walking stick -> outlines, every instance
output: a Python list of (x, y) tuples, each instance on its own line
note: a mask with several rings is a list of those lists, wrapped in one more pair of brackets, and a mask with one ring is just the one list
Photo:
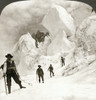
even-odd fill
[(4, 76), (4, 77), (5, 89), (6, 94), (7, 96), (7, 91), (6, 80), (6, 76)]
[(36, 73), (36, 80), (38, 83), (38, 75)]

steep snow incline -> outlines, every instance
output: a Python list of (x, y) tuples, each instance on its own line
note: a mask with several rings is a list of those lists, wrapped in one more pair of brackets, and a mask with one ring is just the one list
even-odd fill
[(66, 33), (63, 31), (63, 33), (61, 33), (57, 34), (55, 38), (54, 38), (52, 42), (49, 46), (47, 50), (47, 54), (50, 55), (55, 55), (62, 52), (67, 52), (67, 53), (71, 51), (75, 48), (75, 44), (69, 41), (65, 36)]
[(96, 94), (95, 96), (96, 90), (96, 85), (89, 84), (83, 85), (85, 84), (77, 84), (73, 82), (72, 83), (71, 77), (63, 78), (65, 77), (59, 78), (52, 78), (47, 80), (46, 79), (44, 85), (43, 83), (39, 84), (40, 83), (33, 82), (32, 77), (33, 76), (29, 76), (30, 80), (31, 78), (31, 83), (34, 85), (32, 86), (25, 84), (27, 88), (25, 89), (18, 90), (19, 86), (18, 88), (16, 85), (12, 85), (16, 87), (12, 87), (13, 89), (13, 90), (11, 94), (6, 96), (4, 92), (5, 91), (0, 92), (0, 100), (22, 100), (20, 99), (25, 100), (32, 100), (30, 99), (37, 100), (95, 100), (96, 98)]
[[(61, 34), (57, 34), (57, 38), (56, 36), (54, 40), (52, 40), (51, 41), (50, 36), (46, 37), (44, 42), (43, 42), (39, 44), (39, 48), (36, 48), (35, 44), (35, 40), (33, 39), (29, 33), (24, 35), (19, 39), (19, 40), (17, 44), (15, 46), (13, 50), (14, 59), (16, 63), (18, 71), (21, 75), (25, 75), (29, 74), (34, 72), (33, 71), (37, 68), (38, 64), (42, 64), (40, 65), (46, 69), (48, 69), (49, 65), (52, 64), (55, 70), (58, 75), (62, 75), (64, 68), (63, 70), (61, 67), (61, 56), (64, 56), (64, 58), (66, 54), (67, 57), (65, 59), (66, 66), (72, 62), (73, 61), (72, 59), (73, 55), (73, 51), (75, 47), (74, 43), (72, 43), (65, 37), (65, 33)], [(58, 73), (59, 69), (59, 67), (62, 72), (62, 73)], [(52, 56), (49, 56), (50, 55)]]
[(28, 74), (30, 72), (32, 73), (33, 68), (34, 70), (34, 64), (38, 62), (39, 57), (43, 55), (47, 55), (47, 50), (48, 46), (51, 42), (51, 40), (49, 36), (45, 37), (45, 38), (44, 42), (39, 43), (39, 48), (36, 48), (35, 44), (35, 40), (31, 37), (30, 33), (28, 33), (22, 36), (21, 37), (17, 43), (14, 47), (13, 50), (14, 60), (16, 61), (16, 65), (19, 67), (17, 68), (20, 74)]
[(70, 36), (74, 34), (75, 34), (75, 26), (74, 21), (70, 14), (62, 7), (57, 5), (54, 5), (49, 11), (47, 15), (46, 14), (41, 24), (47, 29), (48, 29), (52, 36), (56, 36), (56, 34), (60, 34), (58, 33), (65, 31), (68, 36)]
[(73, 49), (75, 48), (75, 44), (68, 40), (67, 36), (74, 36), (75, 32), (75, 27), (74, 20), (71, 16), (63, 7), (56, 5), (54, 5), (49, 11), (47, 15), (45, 15), (43, 19), (41, 24), (50, 32), (50, 36), (52, 40), (52, 42), (49, 46), (47, 50), (47, 55), (56, 55), (57, 53), (66, 52), (66, 51), (69, 52)]
[(76, 73), (72, 76), (72, 80), (77, 83), (81, 83), (85, 84), (89, 83), (87, 84), (96, 84), (96, 58), (95, 60), (88, 64), (89, 63), (85, 63), (77, 67), (78, 71), (78, 73)]
[[(38, 78), (36, 76), (36, 71), (31, 75), (29, 75), (25, 77), (21, 77), (22, 80), (26, 80), (25, 81), (23, 81), (23, 85), (27, 87), (28, 88), (20, 90), (17, 84), (13, 82), (12, 87), (12, 92), (11, 94), (6, 96), (5, 93), (4, 88), (4, 84), (3, 80), (4, 79), (0, 80), (1, 85), (0, 86), (0, 100), (22, 100), (20, 99), (27, 100), (25, 99), (30, 100), (30, 99), (39, 100), (73, 100), (95, 100), (96, 98), (96, 94), (95, 96), (96, 90), (96, 71), (95, 69), (96, 65), (96, 61), (90, 63), (90, 65), (87, 64), (80, 66), (79, 71), (77, 74), (75, 71), (75, 75), (73, 75), (65, 77), (58, 77), (58, 74), (63, 74), (61, 72), (61, 70), (64, 74), (64, 67), (60, 69), (59, 71), (60, 67), (59, 63), (60, 64), (58, 59), (60, 59), (60, 54), (56, 55), (58, 56), (53, 56), (52, 58), (44, 56), (40, 57), (40, 59), (38, 63), (41, 64), (43, 69), (44, 69), (45, 74), (45, 83), (43, 84), (44, 83), (39, 84), (38, 82)], [(52, 63), (54, 67), (55, 77), (54, 77), (50, 79), (49, 76), (47, 69), (50, 63)], [(31, 86), (26, 83), (25, 82), (27, 82), (31, 83), (33, 85)], [(74, 72), (73, 68), (71, 71), (65, 73), (73, 72), (72, 71)], [(92, 59), (94, 57), (89, 57), (89, 59)], [(57, 72), (58, 70), (58, 73)]]
[(95, 44), (96, 40), (96, 15), (92, 16), (91, 16), (84, 20), (78, 29), (76, 33), (76, 34), (78, 41), (78, 46), (83, 48), (83, 51), (87, 54), (89, 55), (94, 54), (96, 53), (96, 42)]
[(50, 36), (46, 36), (44, 40), (44, 42), (38, 43), (39, 48), (36, 48), (36, 49), (42, 57), (42, 55), (47, 55), (47, 51), (48, 47), (51, 43), (51, 39)]
[[(87, 72), (88, 69), (87, 68), (87, 67), (91, 69), (92, 68), (93, 73), (90, 73), (90, 75), (93, 74), (94, 76), (94, 69), (93, 67), (89, 67), (90, 63), (92, 63), (96, 58), (96, 15), (92, 15), (94, 16), (91, 16), (84, 20), (79, 27), (76, 33), (77, 42), (77, 46), (73, 54), (74, 56), (72, 58), (73, 60), (74, 58), (73, 63), (70, 64), (69, 62), (69, 64), (65, 70), (64, 71), (64, 75), (69, 75), (74, 74), (78, 71), (84, 70), (84, 72), (82, 73), (84, 76), (80, 75), (82, 76), (82, 79), (85, 75), (86, 77), (88, 73)], [(70, 62), (71, 59), (68, 61)], [(85, 69), (87, 70), (85, 71), (84, 69)], [(86, 75), (83, 74), (86, 73)], [(94, 80), (94, 79), (95, 78), (91, 79)], [(90, 79), (89, 80), (90, 82)]]
[(35, 40), (33, 39), (32, 38), (30, 34), (28, 33), (24, 35), (23, 35), (19, 40), (17, 44), (15, 46), (13, 50), (13, 54), (15, 59), (15, 61), (17, 61), (18, 66), (18, 70), (20, 74), (24, 74), (29, 73), (29, 72), (32, 68), (34, 66), (32, 66), (35, 62), (39, 54), (38, 53), (36, 50), (35, 44)]
[(78, 26), (82, 23), (82, 21), (88, 17), (93, 14), (92, 9), (92, 7), (82, 2), (70, 1), (66, 1), (68, 2), (64, 3), (65, 6), (64, 7), (71, 15), (74, 19), (75, 21), (75, 25)]

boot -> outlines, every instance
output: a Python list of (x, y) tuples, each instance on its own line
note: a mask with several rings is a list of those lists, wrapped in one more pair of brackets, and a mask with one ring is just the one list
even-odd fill
[(8, 94), (12, 93), (11, 92), (11, 86), (8, 86)]
[(23, 84), (19, 84), (20, 88), (22, 89), (23, 88), (27, 88), (21, 85)]
[(27, 88), (23, 86), (19, 87), (22, 89), (23, 88)]
[(39, 83), (41, 83), (40, 77), (39, 79)]

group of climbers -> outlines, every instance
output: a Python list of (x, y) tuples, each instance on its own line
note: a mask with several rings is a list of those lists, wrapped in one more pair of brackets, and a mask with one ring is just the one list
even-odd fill
[[(37, 73), (39, 80), (39, 84), (41, 81), (42, 78), (42, 83), (44, 83), (44, 72), (42, 68), (41, 69), (41, 65), (38, 65), (38, 69), (36, 71), (36, 75)], [(48, 69), (50, 72), (50, 77), (54, 76), (53, 67), (51, 63)]]
[[(38, 75), (39, 79), (39, 84), (41, 81), (42, 78), (42, 83), (44, 83), (44, 72), (42, 68), (41, 69), (41, 65), (38, 65), (39, 68), (37, 69), (36, 74)], [(51, 63), (48, 69), (48, 70), (50, 73), (50, 77), (54, 76), (53, 67)], [(61, 66), (63, 67), (65, 64), (65, 58), (61, 57)]]
[[(27, 88), (23, 86), (22, 86), (21, 82), (20, 77), (16, 68), (16, 66), (14, 60), (12, 60), (13, 56), (11, 54), (7, 54), (5, 57), (7, 58), (5, 62), (4, 61), (4, 65), (3, 63), (0, 68), (2, 68), (3, 72), (3, 77), (5, 78), (6, 76), (6, 81), (8, 89), (8, 92), (10, 95), (11, 91), (11, 79), (12, 77), (17, 84), (18, 84), (21, 89), (23, 88)], [(37, 73), (39, 80), (39, 84), (41, 81), (42, 78), (42, 83), (44, 83), (44, 72), (42, 68), (41, 69), (41, 65), (38, 65), (38, 69), (36, 71), (36, 75)], [(54, 74), (53, 70), (54, 70), (52, 65), (51, 63), (48, 69), (48, 70), (50, 73), (50, 77), (54, 76)], [(61, 59), (62, 66), (65, 65), (65, 62), (62, 56)]]

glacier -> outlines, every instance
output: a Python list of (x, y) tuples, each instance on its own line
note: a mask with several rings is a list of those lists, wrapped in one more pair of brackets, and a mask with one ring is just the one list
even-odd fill
[(65, 33), (63, 30), (63, 33), (61, 33), (57, 34), (55, 38), (53, 40), (49, 46), (47, 50), (47, 55), (54, 55), (62, 52), (69, 53), (70, 52), (75, 48), (75, 44), (67, 39), (67, 37), (65, 37)]
[(15, 63), (19, 66), (17, 68), (19, 73), (24, 74), (29, 73), (28, 69), (29, 71), (31, 68), (31, 64), (35, 62), (37, 57), (39, 56), (38, 52), (36, 52), (35, 48), (36, 50), (35, 44), (35, 40), (33, 39), (32, 38), (30, 34), (31, 33), (28, 33), (22, 36), (21, 37), (14, 47), (12, 51), (14, 56), (14, 60), (17, 62)]
[(30, 74), (34, 68), (35, 63), (37, 63), (40, 56), (46, 55), (47, 53), (47, 48), (50, 43), (50, 39), (47, 35), (47, 37), (45, 37), (45, 41), (38, 44), (39, 46), (39, 48), (36, 48), (35, 43), (35, 41), (32, 37), (30, 33), (25, 33), (27, 34), (22, 35), (19, 40), (15, 45), (12, 51), (13, 57), (14, 55), (14, 60), (16, 61), (16, 65), (18, 66), (17, 68), (19, 73), (23, 75)]
[[(44, 32), (45, 30), (49, 31), (49, 36), (45, 37), (45, 41), (38, 44), (38, 48), (37, 49), (35, 45), (35, 41), (32, 37), (32, 32), (26, 32), (24, 29), (24, 33), (19, 33), (17, 28), (16, 27), (16, 31), (19, 35), (17, 40), (17, 36), (13, 38), (12, 37), (12, 36), (17, 34), (12, 34), (10, 33), (11, 38), (10, 36), (9, 40), (2, 44), (1, 46), (2, 48), (5, 43), (6, 47), (4, 53), (2, 49), (0, 51), (2, 57), (2, 51), (4, 55), (7, 49), (8, 52), (11, 44), (11, 52), (14, 57), (17, 67), (17, 69), (21, 77), (20, 78), (23, 84), (27, 87), (26, 89), (18, 90), (18, 86), (12, 81), (12, 92), (11, 94), (6, 96), (5, 94), (3, 78), (0, 79), (0, 100), (17, 100), (19, 99), (28, 100), (32, 99), (37, 100), (87, 100), (95, 100), (96, 98), (96, 94), (95, 96), (96, 90), (96, 69), (95, 71), (96, 63), (96, 47), (95, 43), (96, 39), (96, 14), (91, 14), (91, 10), (90, 7), (84, 6), (84, 7), (78, 3), (77, 7), (73, 2), (68, 2), (68, 6), (66, 2), (64, 8), (63, 5), (64, 4), (58, 5), (58, 3), (54, 5), (53, 4), (47, 9), (43, 9), (44, 13), (40, 12), (40, 15), (39, 20), (37, 16), (36, 15), (36, 20), (32, 22), (38, 22), (35, 24), (39, 24), (44, 27)], [(38, 78), (36, 75), (36, 68), (37, 70), (39, 64), (41, 65), (44, 71), (44, 75), (45, 81), (44, 85), (43, 83), (39, 84), (38, 82)], [(51, 63), (54, 67), (55, 77), (51, 78), (50, 77), (48, 70), (48, 68)], [(61, 61), (60, 59), (62, 55), (65, 59), (65, 66), (61, 67)], [(6, 38), (8, 38), (10, 34), (6, 35), (5, 33)], [(0, 69), (0, 76), (2, 76), (2, 72)], [(28, 82), (32, 84), (32, 86), (31, 86), (27, 84)], [(83, 12), (81, 15), (81, 11), (85, 12), (83, 16)], [(4, 41), (5, 38), (0, 39)], [(80, 11), (79, 15), (77, 13)], [(30, 25), (28, 24), (30, 28), (31, 26)], [(21, 18), (19, 15), (18, 16)], [(26, 16), (25, 19), (27, 18)], [(80, 21), (79, 19), (80, 16)], [(27, 30), (28, 31), (31, 29)]]
[(75, 25), (74, 20), (68, 12), (62, 7), (58, 5), (53, 5), (51, 9), (49, 11), (44, 17), (41, 23), (50, 33), (51, 34), (54, 36), (56, 35), (54, 34), (59, 34), (59, 32), (60, 32), (63, 31), (61, 32), (65, 31), (67, 35), (67, 36), (71, 36), (71, 35), (75, 34)]

